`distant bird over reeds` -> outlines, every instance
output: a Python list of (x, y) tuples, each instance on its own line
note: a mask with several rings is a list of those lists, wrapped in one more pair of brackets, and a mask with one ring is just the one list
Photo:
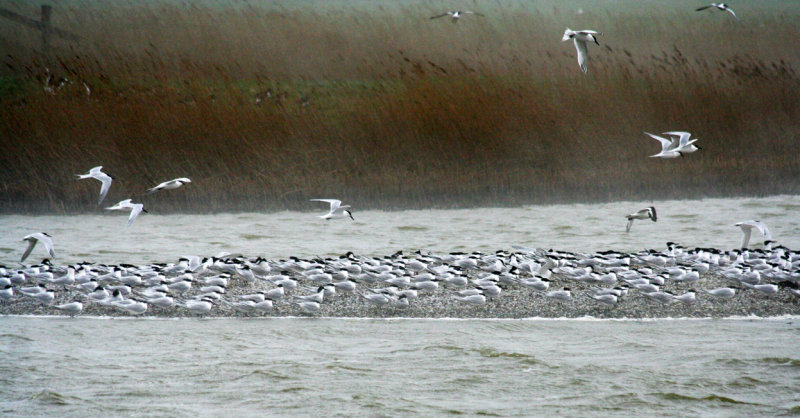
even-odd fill
[(187, 178), (178, 178), (168, 181), (164, 182), (148, 190), (145, 194), (151, 194), (161, 190), (169, 190), (178, 188), (182, 186), (183, 184), (192, 182)]
[(698, 139), (690, 140), (691, 136), (690, 132), (680, 131), (672, 131), (670, 132), (665, 132), (662, 134), (672, 136), (678, 138), (678, 142), (675, 147), (675, 151), (683, 155), (694, 152), (702, 148), (693, 144), (698, 141)]
[(711, 4), (697, 8), (696, 11), (701, 11), (710, 8), (714, 7), (721, 11), (725, 11), (730, 12), (738, 21), (738, 18), (733, 10), (725, 3), (711, 3)]
[(463, 16), (468, 14), (472, 14), (478, 16), (484, 16), (483, 14), (467, 10), (462, 11), (448, 11), (444, 13), (430, 17), (430, 19), (436, 19), (447, 16), (451, 16), (451, 22), (455, 23)]
[(684, 131), (672, 131), (670, 132), (664, 132), (663, 135), (667, 135), (672, 137), (671, 140), (645, 131), (644, 133), (654, 139), (658, 140), (662, 146), (661, 151), (657, 154), (651, 155), (650, 157), (669, 159), (683, 156), (701, 149), (700, 147), (694, 145), (694, 143), (698, 141), (698, 139), (690, 140), (691, 134)]
[(601, 33), (593, 30), (586, 30), (574, 31), (568, 28), (567, 28), (563, 34), (562, 41), (567, 41), (572, 38), (577, 51), (577, 58), (580, 68), (585, 74), (587, 71), (586, 61), (588, 60), (588, 52), (586, 44), (588, 42), (595, 42), (599, 47), (599, 43), (595, 35), (601, 35)]
[(102, 166), (98, 166), (92, 168), (87, 174), (77, 175), (79, 179), (83, 179), (94, 178), (102, 183), (98, 204), (99, 206), (106, 196), (108, 192), (113, 179), (114, 178), (107, 174), (102, 172)]

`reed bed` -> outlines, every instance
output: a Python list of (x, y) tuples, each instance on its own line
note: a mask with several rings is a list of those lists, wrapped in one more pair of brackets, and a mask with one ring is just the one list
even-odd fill
[[(107, 203), (138, 195), (161, 181), (186, 176), (194, 181), (183, 189), (143, 198), (153, 211), (205, 211), (309, 209), (308, 198), (338, 197), (360, 208), (442, 207), (640, 199), (652, 200), (712, 196), (759, 195), (800, 192), (800, 81), (797, 72), (800, 56), (786, 49), (785, 34), (795, 30), (797, 10), (741, 8), (749, 17), (734, 25), (724, 17), (666, 5), (656, 17), (643, 8), (597, 9), (577, 16), (570, 7), (480, 2), (469, 5), (487, 15), (455, 23), (427, 18), (441, 11), (436, 4), (411, 2), (393, 6), (261, 7), (241, 4), (188, 6), (171, 3), (151, 2), (121, 7), (110, 3), (55, 10), (53, 24), (81, 35), (81, 43), (56, 42), (49, 53), (40, 52), (37, 34), (9, 25), (0, 26), (0, 42), (7, 44), (0, 76), (0, 128), (2, 180), (0, 208), (3, 212), (80, 211), (93, 209), (99, 184), (73, 177), (98, 164), (116, 178)], [(641, 133), (688, 129), (698, 137), (703, 150), (675, 161), (651, 159), (659, 145)], [(564, 26), (602, 30), (601, 46), (590, 45), (589, 73), (581, 74), (572, 44), (559, 42)], [(43, 84), (48, 74), (71, 81), (47, 93)], [(22, 5), (18, 12), (33, 16), (35, 8)]]

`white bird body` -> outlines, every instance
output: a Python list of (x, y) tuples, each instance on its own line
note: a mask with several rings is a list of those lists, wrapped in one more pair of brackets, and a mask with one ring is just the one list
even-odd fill
[(77, 175), (79, 179), (83, 179), (94, 178), (102, 183), (98, 205), (100, 205), (105, 198), (110, 188), (113, 178), (105, 173), (102, 172), (102, 166), (98, 166), (93, 168), (86, 174), (81, 175), (79, 174)]
[(670, 159), (668, 158), (677, 158), (683, 155), (675, 150), (678, 144), (677, 138), (670, 140), (648, 132), (643, 132), (652, 138), (657, 140), (661, 143), (662, 147), (661, 151), (657, 154), (651, 155), (650, 157)]
[(594, 295), (606, 295), (608, 294), (613, 295), (619, 298), (625, 296), (627, 293), (627, 288), (620, 287), (618, 288), (607, 288), (597, 289), (594, 291)]
[(199, 300), (188, 300), (184, 303), (184, 307), (198, 313), (204, 314), (210, 312), (213, 306), (213, 301), (205, 298)]
[(660, 288), (656, 285), (652, 284), (648, 282), (648, 283), (637, 284), (633, 286), (638, 290), (644, 293), (649, 293), (658, 292)]
[(144, 208), (143, 204), (138, 204), (132, 203), (132, 199), (126, 199), (119, 202), (115, 205), (111, 207), (106, 208), (106, 210), (118, 210), (122, 211), (126, 210), (130, 210), (129, 220), (126, 227), (129, 227), (140, 213), (143, 212), (147, 213), (148, 211)]
[(55, 296), (55, 292), (51, 290), (47, 290), (38, 294), (31, 296), (36, 299), (40, 302), (45, 304), (49, 304), (50, 303), (54, 300)]
[(648, 132), (644, 132), (644, 133), (654, 139), (658, 140), (662, 146), (661, 151), (657, 154), (651, 155), (650, 157), (662, 158), (667, 159), (681, 157), (687, 154), (695, 152), (701, 148), (693, 144), (698, 141), (698, 139), (690, 140), (691, 136), (690, 132), (680, 131), (663, 132), (664, 135), (671, 136), (671, 140)]
[(174, 306), (174, 299), (166, 294), (162, 296), (158, 296), (150, 299), (147, 301), (152, 305), (162, 308), (169, 308)]
[(486, 297), (481, 294), (471, 294), (473, 295), (462, 296), (456, 295), (452, 296), (457, 300), (467, 304), (474, 305), (484, 305), (486, 302)]
[(42, 242), (45, 247), (51, 258), (55, 258), (55, 254), (52, 240), (50, 235), (46, 233), (41, 232), (37, 233), (30, 234), (24, 237), (23, 240), (28, 242), (28, 246), (26, 250), (23, 254), (21, 258), (20, 262), (23, 262), (29, 255), (38, 242)]
[(696, 11), (701, 11), (709, 8), (714, 7), (721, 11), (726, 11), (730, 13), (738, 20), (738, 18), (733, 10), (725, 3), (711, 3), (711, 4), (697, 8)]
[(534, 279), (524, 279), (520, 280), (520, 283), (527, 287), (531, 287), (539, 291), (546, 291), (549, 287), (549, 279), (541, 279), (537, 277), (532, 278)]
[(633, 224), (634, 220), (641, 219), (650, 219), (654, 222), (658, 221), (657, 220), (657, 213), (655, 208), (653, 206), (640, 210), (635, 213), (630, 214), (626, 216), (628, 222), (626, 226), (626, 232), (629, 232)]
[(140, 301), (129, 299), (124, 299), (114, 303), (113, 305), (133, 315), (138, 315), (142, 314), (147, 311), (148, 305), (145, 303)]
[(274, 301), (280, 299), (285, 295), (284, 288), (282, 284), (279, 284), (277, 287), (268, 291), (264, 292), (264, 299), (268, 299)]
[(259, 302), (255, 303), (254, 308), (254, 309), (258, 311), (265, 312), (271, 310), (273, 307), (273, 302), (270, 300), (266, 300)]
[(667, 292), (658, 291), (654, 292), (644, 293), (644, 295), (661, 303), (668, 303), (674, 301), (674, 295)]
[(234, 308), (233, 309), (239, 312), (248, 313), (254, 311), (255, 309), (256, 302), (249, 300), (242, 300), (244, 301), (235, 302), (230, 305)]
[(187, 178), (177, 178), (172, 180), (164, 182), (148, 190), (145, 194), (151, 194), (161, 190), (170, 190), (178, 188), (182, 186), (183, 184), (192, 182)]
[(767, 295), (777, 294), (778, 290), (778, 286), (774, 284), (757, 284), (753, 285), (745, 282), (742, 282), (745, 287), (756, 290)]
[(301, 310), (307, 313), (314, 313), (319, 311), (321, 306), (319, 302), (313, 301), (303, 301), (301, 302), (294, 302), (294, 304), (298, 306)]
[(716, 297), (727, 299), (733, 298), (735, 295), (735, 289), (731, 288), (724, 287), (705, 291), (708, 293)]
[(328, 220), (333, 219), (343, 219), (348, 217), (352, 220), (354, 220), (353, 216), (349, 210), (346, 210), (351, 207), (348, 205), (341, 205), (341, 201), (336, 199), (309, 199), (312, 201), (317, 201), (326, 202), (330, 204), (330, 208), (329, 213), (319, 216), (322, 219)]
[(467, 10), (462, 11), (458, 10), (456, 11), (448, 11), (441, 14), (430, 17), (430, 19), (435, 19), (447, 16), (451, 17), (450, 18), (453, 23), (457, 22), (463, 16), (468, 14), (472, 14), (478, 16), (484, 16), (483, 14)]
[(310, 301), (318, 303), (322, 303), (324, 298), (325, 289), (322, 286), (317, 289), (317, 292), (311, 295), (299, 296), (294, 296), (296, 299), (304, 301)]
[(379, 307), (388, 304), (390, 300), (386, 295), (379, 293), (374, 293), (372, 294), (361, 294), (361, 296), (369, 302)]
[(428, 291), (432, 292), (438, 289), (438, 283), (435, 282), (437, 281), (431, 280), (427, 280), (425, 281), (415, 282), (413, 287), (419, 291)]
[(106, 300), (109, 296), (109, 295), (108, 291), (101, 286), (97, 286), (92, 292), (87, 295), (93, 300), (97, 301)]
[(67, 313), (68, 315), (73, 316), (81, 312), (83, 308), (83, 303), (75, 301), (75, 302), (66, 303), (64, 304), (55, 306), (55, 308), (63, 311)]
[(551, 291), (547, 293), (546, 294), (547, 297), (553, 298), (559, 300), (565, 301), (570, 299), (571, 295), (570, 289), (566, 288), (563, 288), (565, 289), (555, 291)]
[(43, 285), (45, 284), (38, 284), (40, 285), (30, 287), (20, 288), (18, 289), (21, 294), (28, 296), (34, 296), (40, 293), (47, 291), (47, 288)]
[(586, 62), (588, 58), (587, 42), (594, 42), (599, 46), (596, 36), (602, 34), (592, 30), (585, 30), (575, 31), (567, 28), (562, 37), (562, 41), (567, 41), (572, 38), (577, 51), (577, 59), (581, 69), (585, 74), (587, 71)]
[(618, 298), (616, 295), (612, 294), (597, 294), (589, 296), (591, 297), (591, 298), (596, 300), (601, 303), (608, 305), (614, 305), (618, 302)]
[(677, 144), (674, 148), (674, 151), (679, 153), (682, 155), (695, 152), (701, 148), (693, 144), (699, 140), (697, 139), (690, 140), (691, 136), (690, 132), (680, 131), (672, 131), (670, 132), (665, 132), (662, 134), (673, 136), (678, 138)]
[(741, 246), (742, 249), (746, 249), (748, 245), (751, 235), (753, 229), (757, 229), (764, 237), (767, 240), (771, 240), (772, 238), (771, 234), (765, 224), (757, 220), (750, 220), (737, 223), (733, 225), (741, 228), (743, 234), (743, 238)]
[(338, 290), (344, 292), (351, 292), (355, 291), (356, 287), (356, 283), (350, 280), (344, 280), (346, 281), (342, 281), (333, 283), (334, 287)]
[(696, 303), (696, 294), (694, 290), (691, 290), (681, 295), (675, 296), (674, 295), (673, 299), (682, 303), (686, 305), (691, 305)]
[(169, 291), (179, 293), (183, 293), (189, 290), (192, 286), (192, 282), (189, 278), (176, 281), (168, 285)]

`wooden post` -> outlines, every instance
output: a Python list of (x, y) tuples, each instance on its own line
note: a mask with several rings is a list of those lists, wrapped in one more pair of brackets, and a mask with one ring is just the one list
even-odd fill
[(80, 41), (80, 37), (68, 31), (52, 26), (51, 20), (53, 9), (51, 5), (41, 5), (40, 20), (32, 19), (7, 9), (0, 7), (0, 18), (8, 19), (37, 30), (41, 31), (42, 51), (43, 55), (49, 56), (51, 41), (53, 36), (72, 41)]
[(39, 23), (42, 40), (42, 51), (45, 56), (49, 56), (50, 42), (50, 37), (52, 33), (52, 26), (51, 22), (52, 10), (52, 6), (48, 5), (41, 5), (41, 17)]

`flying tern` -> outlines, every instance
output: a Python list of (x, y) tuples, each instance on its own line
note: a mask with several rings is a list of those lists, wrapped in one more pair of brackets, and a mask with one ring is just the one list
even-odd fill
[(348, 216), (351, 220), (355, 220), (349, 210), (346, 210), (351, 207), (348, 205), (341, 205), (341, 201), (336, 199), (311, 199), (311, 201), (317, 201), (326, 202), (330, 204), (330, 210), (328, 214), (322, 215), (318, 217), (326, 220), (335, 219), (348, 218)]
[(106, 210), (131, 210), (127, 226), (128, 228), (141, 212), (149, 213), (145, 208), (144, 210), (143, 204), (136, 204), (132, 203), (131, 199), (126, 199), (122, 201), (111, 207), (106, 208)]
[(738, 18), (733, 10), (725, 3), (711, 3), (711, 4), (697, 8), (696, 11), (701, 11), (709, 8), (714, 7), (721, 11), (725, 11), (730, 12), (738, 21)]
[(28, 246), (21, 258), (20, 262), (23, 262), (29, 255), (38, 242), (42, 242), (51, 257), (51, 258), (55, 258), (55, 254), (51, 237), (49, 234), (43, 232), (26, 235), (23, 239), (24, 241), (28, 241)]
[(626, 226), (626, 232), (629, 232), (633, 224), (634, 220), (641, 219), (650, 219), (654, 222), (658, 221), (657, 220), (657, 216), (656, 209), (653, 206), (640, 210), (635, 213), (630, 214), (626, 216), (628, 222)]
[(102, 166), (92, 167), (88, 173), (83, 175), (79, 174), (77, 175), (79, 179), (83, 179), (94, 178), (102, 183), (98, 204), (99, 206), (105, 198), (110, 188), (113, 178), (113, 177), (107, 174), (102, 172)]
[(699, 140), (697, 139), (690, 140), (691, 136), (691, 133), (683, 131), (672, 131), (662, 133), (665, 135), (673, 136), (678, 138), (678, 142), (673, 149), (676, 152), (680, 153), (682, 156), (689, 153), (692, 153), (702, 148), (693, 144)]
[(577, 51), (577, 57), (580, 68), (585, 74), (587, 70), (586, 62), (588, 58), (587, 42), (595, 42), (598, 46), (599, 44), (595, 35), (600, 35), (603, 33), (591, 30), (585, 30), (575, 31), (567, 28), (563, 34), (562, 41), (567, 41), (572, 38)]
[(666, 159), (671, 158), (677, 158), (683, 155), (677, 151), (678, 140), (674, 139), (670, 140), (647, 132), (643, 132), (652, 138), (657, 140), (661, 143), (662, 147), (661, 151), (657, 154), (652, 155), (649, 157), (664, 158)]
[(192, 182), (187, 178), (178, 178), (168, 181), (164, 182), (152, 188), (147, 190), (146, 194), (151, 194), (161, 190), (169, 190), (178, 188), (182, 186), (183, 184)]
[(767, 240), (771, 240), (772, 238), (771, 234), (765, 224), (757, 220), (750, 220), (737, 223), (733, 225), (741, 228), (743, 236), (741, 247), (742, 249), (746, 249), (748, 245), (751, 235), (752, 229), (757, 229)]
[(435, 19), (447, 16), (451, 17), (451, 22), (455, 23), (463, 16), (468, 14), (472, 14), (478, 16), (484, 16), (483, 14), (467, 10), (462, 11), (459, 10), (455, 11), (448, 11), (441, 14), (429, 17), (431, 19)]

